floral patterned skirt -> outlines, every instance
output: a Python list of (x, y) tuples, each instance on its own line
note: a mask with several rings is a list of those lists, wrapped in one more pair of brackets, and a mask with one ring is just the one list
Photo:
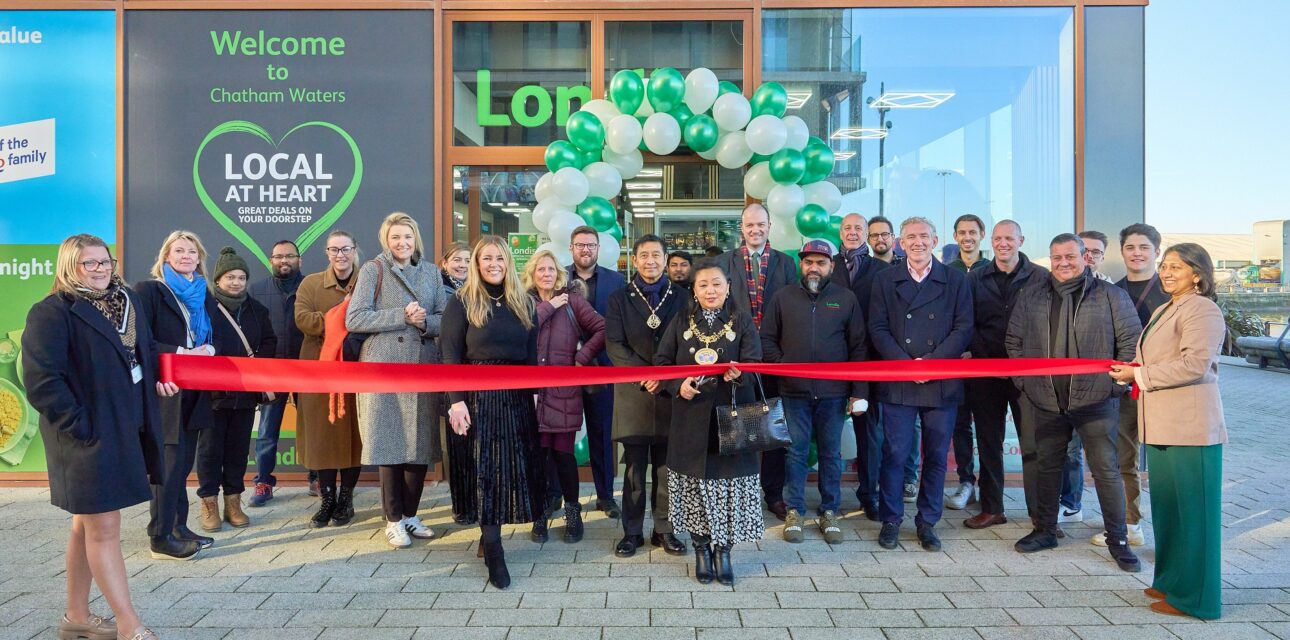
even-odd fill
[(711, 537), (713, 544), (725, 546), (762, 539), (765, 528), (763, 516), (759, 476), (755, 475), (726, 479), (699, 479), (669, 469), (668, 478), (669, 500), (669, 518), (675, 530), (695, 535)]

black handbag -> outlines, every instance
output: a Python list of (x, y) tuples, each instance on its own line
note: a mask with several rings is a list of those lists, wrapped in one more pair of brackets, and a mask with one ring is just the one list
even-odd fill
[(732, 404), (717, 406), (718, 448), (719, 454), (725, 456), (755, 453), (790, 446), (791, 440), (780, 398), (767, 398), (759, 375), (753, 374), (756, 378), (759, 399), (751, 403), (739, 404), (734, 402), (734, 392), (732, 387)]

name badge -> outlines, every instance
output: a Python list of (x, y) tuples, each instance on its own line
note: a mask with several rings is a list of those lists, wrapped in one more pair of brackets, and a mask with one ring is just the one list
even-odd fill
[(142, 369), (141, 366), (136, 364), (131, 368), (132, 380), (134, 384), (140, 383), (143, 377)]

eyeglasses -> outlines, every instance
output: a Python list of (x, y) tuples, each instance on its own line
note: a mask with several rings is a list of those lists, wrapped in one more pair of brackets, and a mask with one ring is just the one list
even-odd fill
[(353, 246), (344, 246), (342, 247), (328, 247), (325, 249), (328, 254), (333, 256), (340, 255), (349, 255), (357, 248)]
[(104, 269), (114, 270), (117, 264), (117, 259), (107, 259), (105, 260), (88, 260), (79, 262), (79, 265), (86, 271), (96, 271)]
[(597, 243), (575, 243), (571, 246), (578, 250), (590, 250), (598, 248), (599, 244)]
[(277, 261), (293, 259), (300, 258), (299, 254), (293, 253), (287, 254), (274, 254), (270, 256), (271, 260)]
[(1085, 252), (1094, 257), (1102, 257), (1106, 254), (1103, 250), (1090, 249)]
[(892, 232), (883, 232), (881, 233), (870, 233), (868, 236), (869, 239), (888, 239), (892, 237)]

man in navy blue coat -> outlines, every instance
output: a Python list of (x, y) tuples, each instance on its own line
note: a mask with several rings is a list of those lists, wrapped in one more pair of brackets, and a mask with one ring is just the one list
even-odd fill
[[(879, 357), (885, 360), (960, 359), (969, 348), (973, 325), (972, 299), (966, 276), (933, 259), (932, 252), (938, 241), (934, 225), (926, 218), (910, 217), (901, 224), (900, 239), (906, 254), (905, 264), (877, 274), (871, 295), (869, 325), (870, 337)], [(962, 380), (878, 383), (878, 391), (883, 413), (884, 442), (880, 476), (880, 515), (883, 523), (879, 538), (880, 545), (889, 549), (896, 548), (903, 514), (903, 467), (914, 441), (916, 419), (921, 418), (923, 468), (916, 521), (919, 542), (926, 551), (940, 551), (941, 544), (933, 529), (942, 515), (946, 462), (957, 410), (964, 397)]]
[[(584, 391), (583, 402), (592, 472), (597, 495), (596, 509), (603, 511), (611, 518), (618, 518), (622, 511), (613, 497), (613, 485), (617, 468), (611, 431), (613, 412), (613, 385), (605, 385), (602, 389), (593, 393)], [(570, 249), (574, 263), (568, 267), (570, 280), (579, 279), (586, 285), (588, 298), (596, 312), (603, 316), (607, 314), (609, 296), (625, 286), (625, 278), (617, 271), (598, 266), (600, 248), (597, 231), (588, 225), (576, 228), (571, 236)], [(599, 366), (611, 366), (607, 352), (602, 350), (596, 359)]]

